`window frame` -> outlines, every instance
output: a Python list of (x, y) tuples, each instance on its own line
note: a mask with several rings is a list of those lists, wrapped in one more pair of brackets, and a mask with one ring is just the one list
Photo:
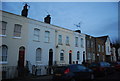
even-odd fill
[(45, 42), (48, 43), (50, 42), (50, 31), (45, 31)]
[[(16, 24), (14, 25), (14, 32), (13, 35), (15, 38), (18, 38), (21, 37), (21, 31), (23, 31), (21, 30), (22, 29), (22, 25), (19, 24)], [(19, 27), (19, 28), (18, 28)], [(18, 30), (19, 29), (19, 30)]]
[[(5, 45), (3, 45), (0, 47), (2, 51), (1, 57), (0, 55), (1, 59), (0, 64), (4, 64), (8, 63), (8, 47)], [(5, 47), (5, 51), (4, 53), (3, 47)], [(2, 59), (5, 57), (5, 60)], [(5, 53), (7, 54), (2, 54)]]
[[(36, 62), (41, 62), (42, 60), (42, 52), (41, 48), (37, 48), (36, 51)], [(38, 52), (39, 52), (39, 53), (38, 54)], [(39, 59), (39, 60), (38, 61), (38, 59)]]
[(78, 47), (78, 37), (75, 37), (75, 47)]
[(61, 45), (62, 45), (62, 35), (58, 35), (58, 44)]
[[(34, 41), (39, 41), (40, 39), (40, 29), (36, 28), (34, 28)], [(37, 32), (37, 33), (36, 34), (36, 32)]]
[(60, 61), (64, 61), (64, 50), (61, 50), (60, 55)]
[[(0, 31), (1, 31), (0, 36), (6, 36), (6, 32), (7, 22), (3, 21), (0, 21), (1, 25), (0, 23), (1, 26)], [(5, 26), (4, 28), (3, 24), (4, 22)], [(3, 32), (4, 30), (4, 34)]]
[(66, 45), (70, 45), (69, 40), (69, 36), (66, 36)]

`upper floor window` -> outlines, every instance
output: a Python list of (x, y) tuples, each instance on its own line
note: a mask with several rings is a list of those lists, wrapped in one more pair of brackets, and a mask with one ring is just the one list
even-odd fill
[(100, 45), (98, 45), (98, 52), (100, 52)]
[(0, 29), (0, 34), (2, 35), (6, 35), (6, 28), (7, 22), (4, 21), (0, 21), (0, 26), (1, 24)]
[(90, 47), (90, 42), (91, 41), (87, 40), (87, 47)]
[(102, 44), (102, 52), (104, 52), (104, 46)]
[(49, 42), (50, 40), (50, 32), (49, 31), (45, 31), (45, 42)]
[(58, 38), (58, 44), (61, 45), (62, 43), (62, 35), (59, 35)]
[(40, 29), (35, 28), (34, 31), (34, 40), (39, 41), (39, 39)]
[(107, 48), (108, 54), (110, 52), (109, 45)]
[(66, 45), (69, 45), (69, 38), (70, 37), (66, 36)]
[(14, 32), (14, 36), (17, 37), (21, 37), (21, 31), (22, 25), (16, 24), (15, 23)]
[(0, 47), (0, 50), (2, 50), (2, 55), (0, 55), (1, 59), (2, 57), (2, 62), (7, 62), (8, 52), (8, 47), (6, 45), (2, 45), (2, 47)]
[(75, 46), (78, 47), (78, 37), (75, 37)]
[(81, 47), (84, 47), (84, 42), (82, 37), (81, 40)]
[(77, 55), (77, 60), (80, 60), (80, 52), (78, 50)]
[(41, 53), (41, 48), (37, 48), (36, 51), (36, 61), (41, 61), (42, 56)]
[(60, 61), (64, 61), (64, 50), (61, 50), (60, 55)]
[(93, 41), (91, 41), (91, 42), (91, 46), (93, 49), (94, 45)]

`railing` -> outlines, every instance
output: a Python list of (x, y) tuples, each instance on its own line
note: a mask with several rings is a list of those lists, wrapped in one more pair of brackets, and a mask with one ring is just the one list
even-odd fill
[(0, 71), (2, 74), (2, 79), (10, 79), (14, 78), (18, 76), (17, 67), (15, 66), (2, 66), (1, 71)]

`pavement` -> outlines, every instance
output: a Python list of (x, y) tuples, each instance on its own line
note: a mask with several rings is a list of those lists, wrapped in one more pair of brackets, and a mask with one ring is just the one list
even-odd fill
[(52, 80), (52, 75), (47, 75), (35, 76), (30, 75), (30, 76), (19, 77), (12, 79), (6, 79), (1, 81), (52, 81), (51, 78)]

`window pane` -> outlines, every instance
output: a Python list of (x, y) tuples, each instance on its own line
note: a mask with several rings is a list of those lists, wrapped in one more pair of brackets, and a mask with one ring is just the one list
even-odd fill
[(77, 52), (77, 60), (80, 60), (80, 54), (81, 53)]
[(1, 21), (0, 24), (0, 34), (5, 35), (6, 35), (6, 28), (7, 22)]
[(49, 31), (45, 31), (45, 42), (49, 42), (50, 40), (50, 32)]
[(34, 40), (40, 41), (39, 40), (39, 36), (40, 30), (36, 28), (34, 30)]
[(8, 49), (6, 45), (5, 47), (3, 44), (2, 49), (2, 61), (7, 61), (7, 53)]
[(15, 23), (14, 32), (14, 36), (16, 37), (20, 37), (21, 35), (21, 27), (23, 26), (16, 24)]
[(78, 37), (75, 37), (75, 45), (77, 48), (78, 44)]
[(83, 38), (81, 38), (81, 47), (85, 47), (83, 45), (84, 41), (83, 43)]
[(58, 44), (62, 44), (62, 35), (59, 35), (58, 38)]
[(60, 57), (60, 61), (64, 61), (64, 52), (65, 51), (61, 50)]
[(67, 35), (66, 40), (66, 45), (69, 45), (69, 37)]
[(36, 61), (41, 61), (41, 49), (39, 47), (36, 51)]

